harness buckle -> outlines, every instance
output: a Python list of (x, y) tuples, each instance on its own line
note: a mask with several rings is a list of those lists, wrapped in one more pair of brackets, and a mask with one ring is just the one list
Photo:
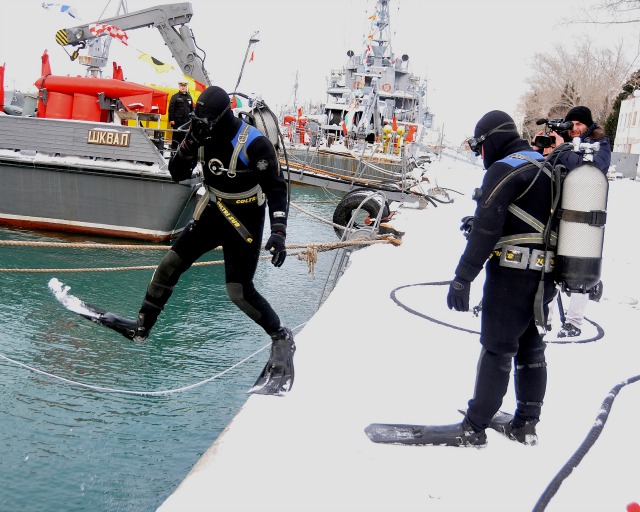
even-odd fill
[(500, 265), (506, 267), (520, 269), (526, 269), (529, 265), (530, 248), (526, 247), (522, 247), (507, 245), (502, 248), (500, 256)]
[(541, 271), (543, 267), (545, 273), (549, 273), (553, 270), (555, 261), (554, 260), (555, 254), (551, 251), (547, 251), (545, 256), (545, 250), (533, 249), (531, 253), (529, 265), (529, 269)]
[(551, 272), (554, 267), (554, 252), (537, 249), (532, 249), (525, 247), (510, 245), (504, 245), (500, 251), (500, 258), (499, 265), (504, 267), (520, 269), (527, 269), (540, 271), (544, 268), (545, 273)]

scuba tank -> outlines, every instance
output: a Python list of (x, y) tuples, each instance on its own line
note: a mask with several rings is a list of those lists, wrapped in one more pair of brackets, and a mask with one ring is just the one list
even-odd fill
[(604, 173), (592, 163), (593, 153), (598, 151), (599, 143), (581, 143), (578, 137), (573, 142), (575, 151), (585, 151), (584, 163), (570, 171), (563, 180), (560, 207), (558, 214), (559, 219), (557, 248), (555, 262), (555, 279), (563, 291), (586, 293), (600, 282), (608, 190), (608, 181)]

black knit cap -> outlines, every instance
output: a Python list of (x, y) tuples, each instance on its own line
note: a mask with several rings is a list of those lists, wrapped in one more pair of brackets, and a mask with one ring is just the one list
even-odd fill
[(513, 141), (520, 138), (517, 128), (513, 119), (503, 111), (493, 110), (484, 115), (477, 123), (474, 132), (474, 136), (476, 139), (484, 135), (486, 137), (482, 144), (484, 152), (483, 160), (485, 169), (495, 162), (506, 156), (504, 148)]
[(195, 116), (202, 118), (206, 118), (210, 123), (218, 119), (213, 129), (217, 131), (228, 127), (233, 124), (234, 115), (230, 107), (230, 101), (229, 96), (225, 90), (217, 86), (210, 86), (205, 89), (198, 98), (195, 108)]
[(590, 128), (593, 123), (592, 114), (589, 108), (585, 106), (576, 106), (571, 109), (567, 114), (564, 121), (576, 121), (580, 122)]

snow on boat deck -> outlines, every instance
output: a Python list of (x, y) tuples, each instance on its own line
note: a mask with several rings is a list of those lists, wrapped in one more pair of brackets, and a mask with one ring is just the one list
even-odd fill
[[(428, 172), (433, 184), (465, 193), (451, 193), (456, 202), (420, 210), (414, 205), (399, 206), (391, 224), (406, 233), (401, 246), (379, 244), (352, 253), (351, 264), (328, 299), (296, 337), (296, 379), (292, 390), (286, 397), (252, 396), (180, 485), (159, 508), (159, 512), (210, 511), (532, 511), (625, 511), (629, 503), (640, 502), (638, 471), (640, 448), (635, 435), (640, 398), (640, 382), (622, 386), (598, 439), (556, 491), (543, 496), (547, 488), (585, 440), (601, 411), (601, 405), (614, 386), (640, 374), (640, 344), (638, 340), (640, 282), (635, 251), (627, 249), (640, 212), (640, 182), (621, 180), (610, 183), (603, 270), (604, 296), (599, 303), (589, 302), (587, 317), (604, 330), (604, 337), (592, 342), (556, 344), (557, 323), (547, 337), (548, 387), (536, 447), (522, 446), (489, 431), (487, 448), (417, 447), (372, 444), (363, 430), (373, 422), (429, 424), (457, 423), (472, 394), (480, 345), (479, 320), (470, 313), (451, 312), (446, 307), (447, 285), (466, 242), (459, 230), (461, 216), (473, 214), (474, 205), (469, 193), (481, 183), (482, 171), (466, 163), (445, 157)], [(480, 302), (483, 273), (472, 283), (472, 304)], [(501, 409), (512, 412), (516, 406), (512, 382)], [(587, 324), (582, 341), (597, 334), (595, 326)]]

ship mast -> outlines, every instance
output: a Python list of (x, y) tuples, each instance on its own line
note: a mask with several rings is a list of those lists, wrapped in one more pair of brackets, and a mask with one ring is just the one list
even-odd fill
[(390, 19), (389, 6), (390, 0), (378, 0), (375, 15), (376, 17), (373, 24), (375, 31), (371, 42), (376, 44), (371, 44), (370, 49), (374, 57), (374, 65), (382, 65), (382, 61), (386, 58), (392, 60), (391, 42)]

